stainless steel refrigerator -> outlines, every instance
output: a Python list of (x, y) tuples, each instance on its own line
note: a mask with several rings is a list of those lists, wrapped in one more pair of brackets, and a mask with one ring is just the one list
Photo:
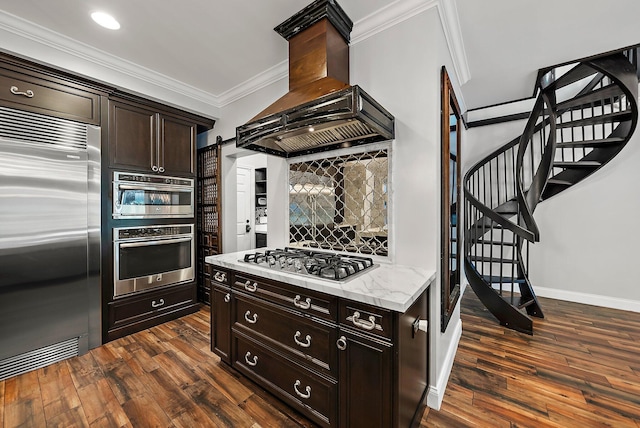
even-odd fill
[(87, 352), (91, 339), (92, 347), (100, 343), (99, 241), (100, 235), (100, 128), (55, 117), (0, 107), (0, 380), (70, 357)]

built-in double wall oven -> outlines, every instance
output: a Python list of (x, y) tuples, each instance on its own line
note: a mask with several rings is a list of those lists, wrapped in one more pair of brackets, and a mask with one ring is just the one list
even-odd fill
[(125, 172), (113, 172), (113, 250), (114, 298), (124, 297), (153, 288), (194, 281), (195, 277), (194, 179), (171, 177)]
[(177, 218), (194, 217), (194, 180), (180, 177), (169, 177), (123, 172), (114, 172), (113, 183), (113, 219)]

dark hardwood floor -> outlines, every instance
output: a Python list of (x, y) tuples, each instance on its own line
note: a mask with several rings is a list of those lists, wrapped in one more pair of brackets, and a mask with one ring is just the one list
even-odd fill
[[(440, 411), (426, 409), (420, 427), (640, 427), (640, 314), (546, 299), (540, 299), (547, 318), (534, 321), (535, 336), (523, 335), (499, 326), (469, 289), (462, 299), (463, 334), (443, 403)], [(223, 364), (209, 350), (209, 316), (207, 307), (197, 313), (112, 342), (79, 357), (0, 382), (0, 427), (264, 427), (312, 427), (311, 423)]]
[(422, 426), (431, 427), (617, 427), (640, 428), (640, 314), (543, 298), (539, 299), (546, 318), (534, 318), (534, 336), (518, 333), (500, 326), (477, 298), (469, 287), (462, 300), (461, 313), (463, 333), (440, 412), (427, 409), (423, 417)]

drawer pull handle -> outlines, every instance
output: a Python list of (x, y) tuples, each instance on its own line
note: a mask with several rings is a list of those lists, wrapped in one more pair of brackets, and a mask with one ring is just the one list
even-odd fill
[(256, 313), (255, 312), (251, 318), (250, 319), (251, 312), (248, 310), (245, 314), (244, 316), (246, 321), (252, 324), (253, 324), (257, 323), (258, 319), (258, 314)]
[(311, 386), (306, 386), (305, 389), (305, 393), (302, 392), (297, 388), (302, 385), (300, 380), (296, 380), (294, 384), (294, 389), (297, 395), (304, 399), (306, 399), (310, 398), (311, 394)]
[(222, 272), (218, 272), (218, 270), (214, 275), (214, 279), (219, 282), (225, 282), (226, 280), (226, 274)]
[(19, 92), (19, 88), (15, 86), (13, 86), (10, 88), (10, 92), (15, 95), (20, 95), (30, 98), (34, 97), (34, 92), (31, 90), (27, 90), (26, 92), (20, 91)]
[(257, 289), (257, 284), (255, 281), (252, 285), (251, 282), (248, 280), (247, 280), (244, 285), (245, 290), (246, 290), (250, 292), (255, 292)]
[(250, 366), (256, 366), (258, 362), (258, 356), (253, 356), (252, 360), (250, 360), (251, 354), (251, 353), (249, 350), (245, 355), (245, 362)]
[(302, 297), (300, 295), (296, 295), (293, 301), (294, 305), (299, 308), (304, 309), (309, 309), (311, 305), (311, 299), (307, 297), (304, 302), (301, 302)]
[(230, 298), (231, 298), (229, 293), (227, 293), (224, 297), (224, 301), (225, 303), (229, 303), (230, 302)]
[(301, 347), (306, 348), (310, 347), (311, 345), (311, 337), (310, 335), (306, 335), (305, 340), (305, 342), (300, 341), (300, 336), (301, 338), (302, 334), (300, 331), (296, 331), (294, 338), (295, 343)]
[(159, 299), (159, 300), (157, 303), (154, 299), (151, 304), (151, 305), (153, 308), (157, 308), (163, 306), (165, 303), (164, 299)]
[(345, 336), (342, 336), (337, 340), (336, 345), (339, 350), (346, 350), (347, 346), (347, 342)]
[(375, 318), (373, 315), (369, 316), (369, 320), (368, 321), (360, 319), (361, 314), (357, 311), (355, 312), (354, 312), (351, 320), (354, 325), (358, 327), (362, 328), (366, 330), (372, 330), (376, 328)]

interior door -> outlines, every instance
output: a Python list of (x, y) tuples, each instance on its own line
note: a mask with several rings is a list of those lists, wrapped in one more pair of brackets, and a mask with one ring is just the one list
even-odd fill
[(237, 174), (237, 251), (250, 250), (252, 247), (251, 237), (253, 233), (251, 218), (251, 183), (252, 170), (247, 168), (237, 167)]

